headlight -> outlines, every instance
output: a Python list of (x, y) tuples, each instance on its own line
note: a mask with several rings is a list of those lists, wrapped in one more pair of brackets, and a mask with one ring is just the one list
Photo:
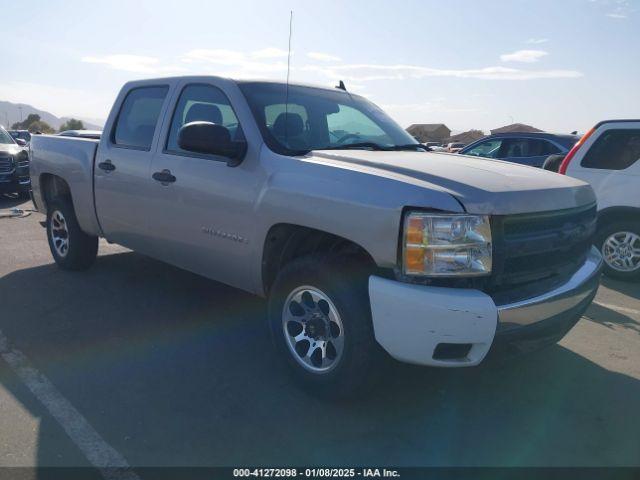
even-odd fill
[(489, 217), (481, 215), (451, 214), (434, 214), (419, 212), (409, 212), (404, 218), (403, 243), (403, 272), (408, 275), (435, 276), (474, 276), (491, 274), (492, 266), (492, 241)]

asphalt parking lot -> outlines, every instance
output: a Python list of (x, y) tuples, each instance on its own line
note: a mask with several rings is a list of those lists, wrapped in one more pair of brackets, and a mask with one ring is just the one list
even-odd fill
[[(39, 213), (20, 219), (0, 219), (0, 466), (87, 466), (93, 449), (103, 448), (73, 431), (78, 415), (100, 439), (133, 466), (358, 465), (420, 466), (424, 465), (489, 466), (640, 466), (640, 285), (604, 280), (595, 301), (581, 321), (559, 345), (524, 357), (470, 369), (440, 370), (394, 365), (381, 387), (368, 398), (349, 404), (328, 403), (309, 396), (295, 388), (272, 351), (265, 324), (265, 301), (102, 241), (99, 258), (91, 271), (80, 273), (62, 272), (53, 264)], [(39, 372), (35, 385), (48, 384), (60, 397), (41, 399), (25, 381), (25, 372)], [(22, 203), (16, 200), (0, 197), (0, 211)], [(16, 372), (15, 352), (31, 370)], [(56, 402), (68, 408), (66, 415), (54, 414)]]

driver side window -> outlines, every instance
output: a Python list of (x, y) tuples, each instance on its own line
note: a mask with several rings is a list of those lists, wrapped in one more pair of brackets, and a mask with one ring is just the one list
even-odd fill
[(224, 126), (229, 130), (231, 139), (235, 139), (238, 131), (238, 120), (225, 94), (219, 89), (210, 85), (194, 84), (185, 87), (182, 91), (174, 112), (166, 146), (166, 151), (181, 153), (186, 151), (181, 149), (178, 144), (178, 132), (183, 125), (196, 121), (205, 121)]

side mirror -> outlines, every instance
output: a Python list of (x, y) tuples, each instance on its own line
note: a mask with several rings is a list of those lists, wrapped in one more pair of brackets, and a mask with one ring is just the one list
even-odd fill
[(242, 141), (232, 141), (229, 130), (226, 127), (209, 122), (201, 121), (186, 123), (178, 132), (178, 144), (181, 149), (197, 153), (223, 156), (228, 159), (227, 164), (230, 166), (236, 166), (241, 162), (246, 152), (247, 146), (246, 142)]
[(14, 139), (19, 146), (23, 147), (27, 146), (27, 142), (24, 140), (20, 138), (15, 138), (17, 139)]

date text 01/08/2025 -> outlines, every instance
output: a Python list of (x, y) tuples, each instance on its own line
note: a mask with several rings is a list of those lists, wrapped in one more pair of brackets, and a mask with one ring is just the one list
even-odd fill
[(309, 468), (305, 469), (287, 468), (258, 468), (252, 469), (247, 468), (243, 469), (233, 469), (233, 476), (236, 477), (290, 478), (300, 477), (307, 478), (352, 478), (356, 477), (373, 478), (399, 478), (401, 474), (396, 470), (381, 468), (364, 468), (360, 469), (348, 468)]

